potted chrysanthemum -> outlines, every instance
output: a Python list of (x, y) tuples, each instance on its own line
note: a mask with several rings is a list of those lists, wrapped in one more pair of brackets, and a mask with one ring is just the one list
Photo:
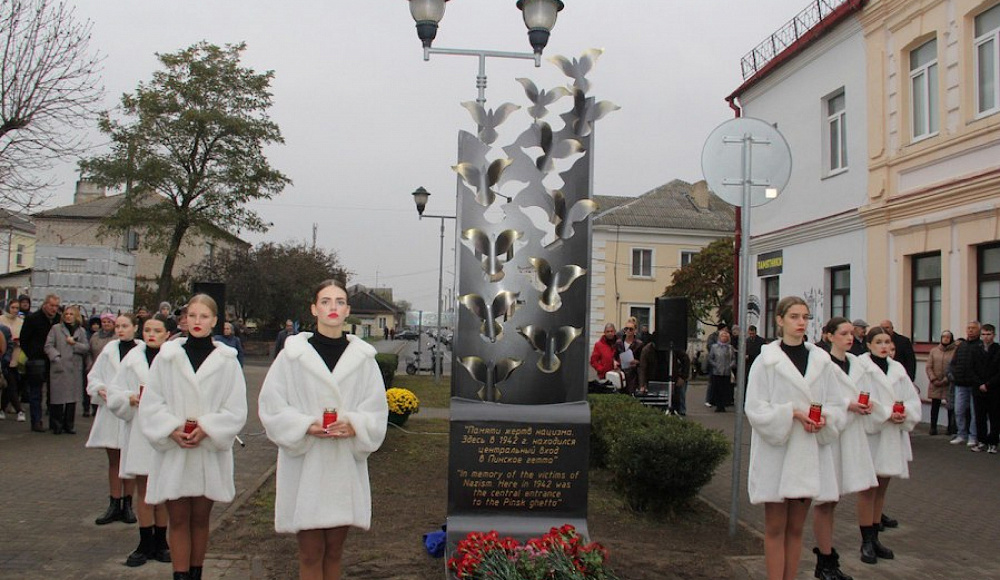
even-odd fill
[(419, 412), (419, 400), (413, 392), (407, 389), (395, 387), (387, 390), (386, 394), (389, 412), (388, 418), (389, 422), (401, 427), (411, 414)]

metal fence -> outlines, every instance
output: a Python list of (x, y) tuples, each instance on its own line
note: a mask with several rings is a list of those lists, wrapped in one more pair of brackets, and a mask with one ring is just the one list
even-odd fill
[(802, 11), (744, 56), (741, 60), (742, 75), (745, 80), (754, 75), (769, 62), (799, 39), (842, 5), (849, 0), (814, 0)]

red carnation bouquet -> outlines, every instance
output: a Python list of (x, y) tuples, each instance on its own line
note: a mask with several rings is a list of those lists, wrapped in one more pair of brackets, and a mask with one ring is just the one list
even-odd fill
[(460, 580), (619, 580), (605, 564), (608, 556), (607, 549), (595, 542), (586, 543), (573, 526), (566, 524), (559, 528), (553, 528), (540, 538), (533, 538), (522, 544), (510, 537), (501, 538), (495, 530), (485, 533), (472, 532), (460, 541), (448, 564), (448, 569)]

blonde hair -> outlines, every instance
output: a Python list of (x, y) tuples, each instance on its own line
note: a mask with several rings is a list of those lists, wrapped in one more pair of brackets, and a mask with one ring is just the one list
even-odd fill
[[(806, 307), (807, 311), (809, 310), (808, 304), (800, 296), (786, 296), (779, 301), (777, 305), (775, 314), (776, 318), (783, 318), (792, 307), (799, 305)], [(778, 336), (782, 336), (782, 326), (776, 324)]]
[(187, 307), (193, 304), (202, 304), (209, 308), (213, 315), (217, 317), (218, 315), (218, 306), (215, 300), (207, 294), (200, 293), (192, 296), (187, 303)]

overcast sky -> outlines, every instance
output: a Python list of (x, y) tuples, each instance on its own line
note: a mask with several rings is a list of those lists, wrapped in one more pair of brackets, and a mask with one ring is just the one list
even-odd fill
[[(278, 198), (254, 206), (274, 227), (266, 234), (242, 234), (249, 241), (311, 241), (313, 223), (318, 225), (317, 245), (337, 252), (356, 283), (393, 287), (395, 296), (428, 311), (437, 308), (438, 220), (418, 220), (410, 192), (422, 185), (433, 193), (427, 212), (454, 214), (456, 178), (450, 167), (455, 163), (457, 131), (476, 129), (468, 113), (458, 103), (475, 100), (476, 59), (436, 55), (425, 63), (405, 0), (293, 0), (282, 2), (259, 0), (76, 0), (77, 16), (94, 22), (93, 47), (106, 56), (103, 73), (109, 109), (157, 68), (155, 53), (173, 52), (202, 40), (218, 44), (246, 42), (245, 64), (259, 71), (274, 70), (272, 118), (280, 125), (286, 144), (268, 149), (270, 162), (295, 182)], [(809, 0), (566, 0), (545, 55), (577, 56), (590, 47), (606, 49), (591, 75), (592, 95), (623, 107), (597, 124), (595, 147), (595, 194), (635, 196), (676, 178), (699, 180), (701, 144), (716, 125), (734, 116), (723, 99), (741, 83), (740, 58), (805, 7)], [(434, 46), (530, 52), (523, 22), (513, 0), (452, 0), (449, 4)], [(565, 84), (566, 78), (547, 60), (536, 70), (530, 61), (490, 60), (487, 107), (526, 102), (516, 77), (531, 77), (541, 89)], [(76, 164), (68, 163), (56, 172), (63, 185), (53, 191), (48, 206), (71, 204)], [(506, 145), (529, 121), (523, 110), (509, 119), (496, 145)], [(446, 286), (451, 279), (452, 223), (446, 232)], [(566, 99), (553, 108), (560, 114), (570, 103)], [(100, 151), (101, 137), (95, 132), (92, 141)]]

